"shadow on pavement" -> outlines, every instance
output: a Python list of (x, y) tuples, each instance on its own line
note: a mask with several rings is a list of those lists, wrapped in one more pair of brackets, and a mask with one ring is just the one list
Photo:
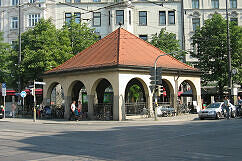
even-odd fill
[[(241, 126), (242, 120), (223, 120), (219, 121), (214, 121), (190, 122), (186, 124), (176, 125), (161, 125), (116, 127), (102, 131), (82, 130), (82, 126), (77, 126), (77, 131), (64, 131), (56, 135), (36, 136), (20, 140), (21, 143), (27, 144), (27, 146), (19, 149), (30, 152), (45, 153), (58, 155), (79, 156), (84, 156), (92, 158), (107, 160), (127, 160), (131, 161), (136, 160), (198, 160), (220, 160), (218, 161), (227, 160), (225, 161), (231, 160), (236, 161), (242, 158), (241, 152), (242, 146), (242, 130)], [(48, 129), (48, 125), (42, 125), (47, 127)]]

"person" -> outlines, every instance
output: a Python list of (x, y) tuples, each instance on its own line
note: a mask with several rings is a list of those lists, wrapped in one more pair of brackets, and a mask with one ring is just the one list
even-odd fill
[(226, 95), (224, 101), (224, 105), (226, 112), (226, 118), (229, 119), (229, 104), (230, 104), (229, 100), (227, 96)]
[(241, 100), (240, 96), (238, 96), (238, 104), (241, 108), (242, 102), (242, 98)]
[(75, 114), (76, 105), (75, 107), (76, 101), (73, 101), (70, 108), (70, 115), (69, 120), (71, 120), (74, 115), (75, 120), (76, 119)]
[(82, 106), (81, 101), (78, 101), (78, 112), (80, 116), (82, 113)]
[(242, 107), (242, 98), (241, 100), (240, 96), (237, 97), (238, 101), (237, 103), (239, 104), (236, 106), (236, 113), (237, 117), (241, 115)]
[(15, 117), (15, 113), (16, 105), (14, 103), (11, 105), (12, 113), (12, 117), (14, 118)]

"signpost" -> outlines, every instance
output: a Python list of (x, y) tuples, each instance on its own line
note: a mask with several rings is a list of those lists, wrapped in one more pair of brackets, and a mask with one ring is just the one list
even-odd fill
[(33, 108), (34, 112), (33, 122), (37, 121), (36, 120), (36, 99), (35, 90), (36, 86), (34, 85), (44, 85), (47, 83), (43, 82), (38, 82), (34, 80), (33, 91), (32, 93), (34, 97), (34, 110)]
[(2, 83), (2, 95), (4, 98), (4, 117), (5, 119), (5, 115), (6, 107), (5, 108), (6, 104), (5, 100), (6, 94), (6, 83)]
[(27, 93), (24, 91), (23, 90), (20, 94), (20, 95), (23, 99), (23, 113), (24, 111), (24, 98), (26, 97)]

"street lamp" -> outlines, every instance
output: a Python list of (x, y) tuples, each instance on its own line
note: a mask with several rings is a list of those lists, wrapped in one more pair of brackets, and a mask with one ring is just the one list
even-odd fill
[(226, 14), (227, 30), (227, 44), (228, 60), (228, 72), (229, 76), (228, 85), (229, 99), (231, 99), (232, 81), (232, 77), (231, 72), (232, 67), (231, 66), (231, 52), (230, 43), (230, 39), (229, 24), (228, 9), (228, 0), (226, 0)]

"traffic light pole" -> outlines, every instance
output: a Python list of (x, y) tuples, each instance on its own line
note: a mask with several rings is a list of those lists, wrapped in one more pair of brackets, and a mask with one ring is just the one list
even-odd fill
[(34, 98), (34, 102), (33, 115), (34, 115), (33, 118), (33, 122), (37, 121), (36, 120), (36, 101), (35, 88), (35, 81), (34, 79), (33, 93)]
[(160, 57), (172, 54), (179, 52), (184, 52), (184, 50), (179, 50), (181, 51), (177, 51), (168, 53), (162, 54), (158, 56), (157, 57), (154, 63), (154, 69), (155, 83), (155, 88), (153, 90), (153, 96), (155, 97), (154, 114), (155, 121), (159, 120), (157, 118), (157, 106), (158, 108), (157, 94), (155, 94), (155, 93), (157, 86), (156, 74), (157, 72), (156, 73), (157, 68), (157, 64), (158, 60)]

